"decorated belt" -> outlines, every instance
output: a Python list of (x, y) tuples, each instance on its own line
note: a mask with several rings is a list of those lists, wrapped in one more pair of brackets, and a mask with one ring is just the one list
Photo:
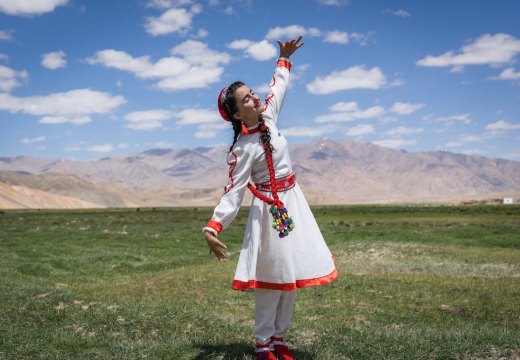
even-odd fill
[[(277, 179), (276, 180), (276, 187), (278, 192), (282, 192), (287, 191), (291, 189), (295, 186), (296, 182), (296, 176), (294, 172), (293, 172), (288, 175), (284, 177)], [(264, 192), (272, 192), (270, 181), (265, 183), (255, 183), (257, 190)]]

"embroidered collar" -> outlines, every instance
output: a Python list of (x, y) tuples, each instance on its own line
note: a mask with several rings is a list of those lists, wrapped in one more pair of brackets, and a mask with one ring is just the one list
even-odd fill
[(260, 125), (258, 124), (252, 125), (254, 126), (248, 127), (246, 128), (244, 123), (242, 123), (242, 132), (244, 135), (248, 135), (253, 134), (259, 131), (260, 127)]

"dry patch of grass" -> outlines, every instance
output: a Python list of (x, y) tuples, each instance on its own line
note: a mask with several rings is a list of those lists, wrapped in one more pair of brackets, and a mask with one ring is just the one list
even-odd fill
[(393, 273), (421, 273), (433, 275), (444, 275), (460, 277), (484, 277), (488, 278), (511, 277), (520, 277), (520, 253), (511, 251), (510, 249), (490, 248), (483, 250), (479, 248), (471, 248), (456, 246), (387, 242), (356, 242), (343, 246), (339, 249), (335, 249), (334, 254), (339, 268), (348, 273), (357, 275)]

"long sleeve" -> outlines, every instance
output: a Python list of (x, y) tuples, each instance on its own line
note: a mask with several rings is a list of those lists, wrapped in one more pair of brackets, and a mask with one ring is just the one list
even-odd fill
[(254, 143), (248, 143), (240, 145), (238, 145), (229, 153), (228, 162), (230, 164), (229, 173), (229, 180), (224, 189), (224, 193), (215, 209), (211, 219), (203, 230), (211, 231), (214, 235), (218, 235), (221, 231), (228, 227), (236, 217), (244, 196), (245, 191), (249, 182), (254, 161), (256, 147)]
[(270, 86), (269, 84), (270, 92), (265, 101), (265, 105), (264, 114), (276, 123), (288, 88), (291, 65), (288, 61), (282, 60), (278, 60), (276, 68)]

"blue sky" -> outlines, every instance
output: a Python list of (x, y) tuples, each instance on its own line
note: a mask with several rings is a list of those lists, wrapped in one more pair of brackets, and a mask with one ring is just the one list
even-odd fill
[(72, 158), (85, 160), (157, 148), (191, 148), (231, 143), (232, 133), (229, 124), (220, 119), (216, 107), (217, 94), (223, 86), (240, 78), (259, 93), (264, 92), (273, 72), (278, 51), (276, 41), (303, 35), (305, 44), (293, 57), (292, 80), (278, 126), (292, 143), (307, 143), (321, 138), (362, 141), (413, 152), (438, 150), (520, 160), (520, 2), (513, 0), (404, 1), (320, 0), (263, 1), (242, 0), (0, 0), (0, 156), (35, 156), (47, 158)]

